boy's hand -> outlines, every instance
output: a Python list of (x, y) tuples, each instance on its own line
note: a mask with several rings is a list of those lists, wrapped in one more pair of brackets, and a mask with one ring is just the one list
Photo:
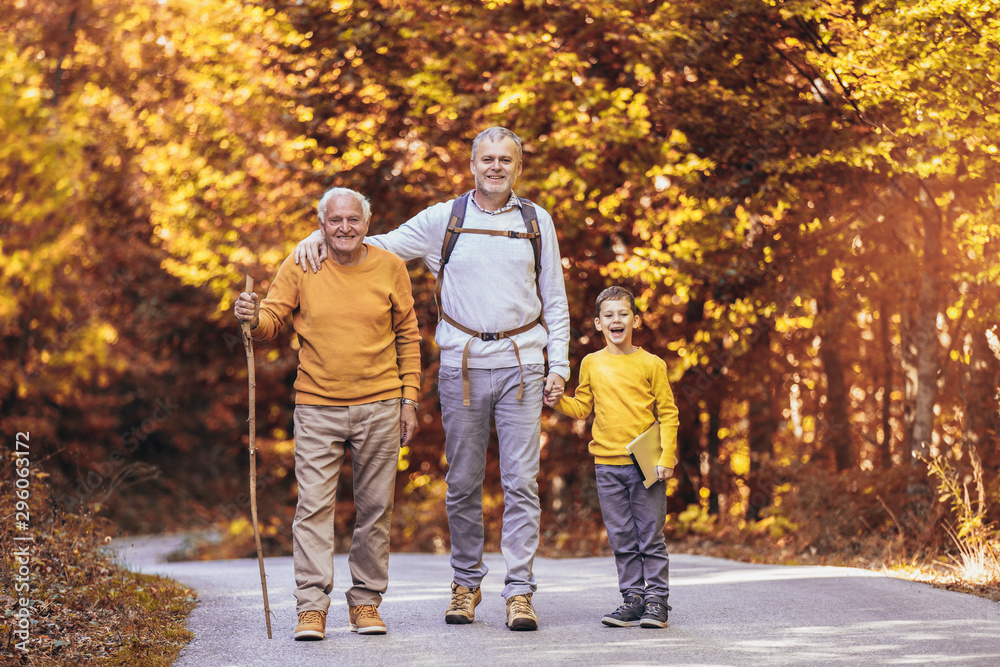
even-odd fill
[(672, 477), (673, 472), (673, 468), (668, 468), (660, 466), (656, 466), (656, 471), (657, 479), (660, 481), (665, 481)]
[(543, 403), (548, 406), (551, 407), (558, 403), (562, 396), (564, 391), (565, 381), (561, 376), (555, 373), (549, 373), (546, 379), (543, 394)]

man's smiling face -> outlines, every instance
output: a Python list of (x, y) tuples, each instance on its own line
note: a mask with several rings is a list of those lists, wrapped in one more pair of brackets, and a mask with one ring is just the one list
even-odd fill
[(476, 190), (488, 198), (504, 199), (508, 198), (521, 171), (521, 166), (516, 143), (507, 136), (498, 141), (484, 140), (478, 147), (471, 161), (471, 169), (475, 178)]
[(360, 205), (352, 196), (334, 196), (327, 202), (321, 228), (328, 245), (331, 258), (341, 264), (347, 265), (355, 263), (360, 260), (363, 253), (363, 242), (368, 225)]

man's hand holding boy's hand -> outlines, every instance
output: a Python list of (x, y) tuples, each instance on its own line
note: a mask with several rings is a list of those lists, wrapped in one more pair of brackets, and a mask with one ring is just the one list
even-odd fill
[(673, 468), (668, 468), (660, 466), (656, 466), (656, 471), (657, 479), (660, 481), (665, 481), (672, 477), (673, 472)]
[(555, 373), (548, 373), (543, 391), (543, 402), (547, 407), (552, 407), (559, 402), (564, 392), (565, 381), (562, 377)]

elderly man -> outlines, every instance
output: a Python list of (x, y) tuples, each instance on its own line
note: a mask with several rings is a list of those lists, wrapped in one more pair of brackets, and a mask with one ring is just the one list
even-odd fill
[[(540, 416), (543, 393), (557, 401), (569, 376), (568, 351), (568, 310), (557, 239), (552, 218), (546, 211), (512, 193), (522, 165), (521, 140), (511, 130), (495, 127), (482, 131), (472, 144), (471, 171), (475, 178), (475, 190), (455, 200), (433, 205), (391, 232), (369, 239), (405, 260), (420, 258), (436, 276), (442, 311), (435, 338), (440, 348), (439, 390), (448, 464), (446, 504), (451, 537), (452, 597), (444, 618), (448, 624), (473, 623), (476, 605), (481, 601), (480, 585), (488, 570), (483, 561), (484, 538), (482, 491), (491, 418), (495, 420), (499, 443), (500, 473), (504, 502), (501, 548), (507, 567), (503, 596), (507, 603), (506, 625), (513, 630), (536, 630), (539, 624), (531, 599), (537, 585), (532, 570), (539, 537), (540, 510), (537, 492), (540, 446)], [(296, 261), (317, 271), (327, 249), (315, 232), (295, 250)], [(544, 372), (544, 351), (547, 347), (549, 370)]]
[(319, 225), (328, 258), (326, 271), (312, 275), (296, 270), (292, 257), (285, 259), (263, 303), (256, 294), (241, 293), (234, 308), (237, 319), (252, 323), (253, 340), (272, 340), (290, 314), (300, 345), (294, 418), (295, 464), (298, 500), (292, 531), (298, 623), (293, 634), (296, 640), (323, 639), (333, 583), (334, 509), (338, 480), (346, 450), (350, 448), (357, 519), (348, 561), (354, 585), (346, 592), (351, 630), (364, 634), (384, 634), (387, 629), (377, 609), (387, 588), (390, 518), (400, 445), (408, 443), (416, 428), (416, 409), (420, 378), (419, 334), (408, 273), (403, 261), (387, 251), (364, 242), (371, 214), (368, 201), (353, 189), (337, 188), (327, 191), (319, 203)]

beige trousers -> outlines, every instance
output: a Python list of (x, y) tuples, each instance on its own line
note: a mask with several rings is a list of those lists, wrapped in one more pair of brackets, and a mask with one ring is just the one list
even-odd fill
[(388, 584), (389, 530), (400, 443), (399, 398), (346, 407), (298, 405), (294, 412), (295, 472), (298, 489), (298, 501), (292, 528), (294, 573), (296, 582), (296, 613), (311, 610), (328, 611), (333, 584), (334, 511), (338, 482), (346, 450), (350, 449), (353, 473), (354, 499), (357, 515), (348, 561), (353, 584), (346, 592), (348, 605), (379, 604)]

